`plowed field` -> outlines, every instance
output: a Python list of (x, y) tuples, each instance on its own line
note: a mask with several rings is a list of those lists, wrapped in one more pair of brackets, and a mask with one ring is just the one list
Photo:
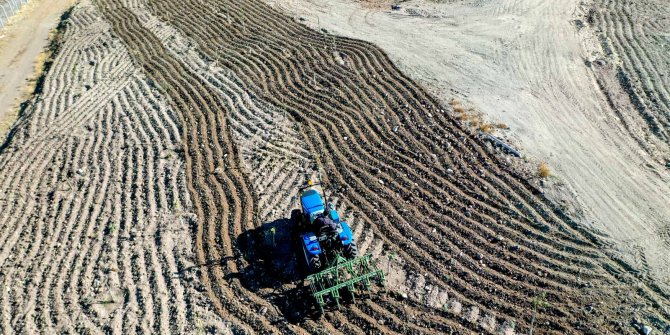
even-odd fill
[[(668, 296), (612, 253), (599, 237), (577, 224), (510, 167), (506, 160), (455, 119), (452, 107), (442, 105), (399, 71), (381, 50), (371, 44), (314, 31), (256, 0), (94, 0), (84, 0), (75, 7), (61, 27), (56, 56), (34, 98), (27, 104), (0, 152), (0, 333), (325, 333), (528, 333), (531, 327), (541, 334), (600, 333), (633, 333), (632, 317), (659, 328), (669, 324)], [(370, 253), (389, 277), (387, 289), (321, 316), (311, 314), (291, 256), (283, 271), (276, 271), (249, 237), (269, 226), (284, 225), (296, 203), (296, 188), (312, 177), (321, 180), (354, 229), (361, 251)], [(544, 295), (547, 304), (535, 304)]]

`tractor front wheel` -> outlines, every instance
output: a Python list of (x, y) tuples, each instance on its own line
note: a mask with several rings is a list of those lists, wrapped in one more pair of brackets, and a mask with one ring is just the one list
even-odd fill
[(294, 209), (291, 213), (291, 220), (295, 226), (297, 230), (301, 233), (308, 231), (309, 224), (308, 226), (307, 221), (302, 211), (298, 209)]

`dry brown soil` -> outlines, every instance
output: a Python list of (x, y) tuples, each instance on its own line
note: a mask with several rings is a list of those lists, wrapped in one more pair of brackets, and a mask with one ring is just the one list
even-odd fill
[[(669, 297), (650, 280), (622, 260), (600, 237), (574, 221), (454, 116), (451, 106), (440, 103), (396, 68), (383, 51), (371, 44), (313, 30), (257, 0), (156, 0), (84, 0), (75, 7), (62, 31), (57, 55), (38, 92), (26, 107), (0, 152), (0, 333), (176, 333), (287, 333), (291, 334), (446, 333), (528, 334), (532, 326), (537, 334), (635, 333), (629, 322), (635, 317), (659, 330), (670, 325)], [(286, 231), (291, 210), (296, 207), (296, 187), (310, 178), (318, 178), (353, 227), (362, 252), (370, 253), (389, 277), (388, 288), (320, 316), (312, 311)], [(535, 309), (533, 301), (545, 295), (547, 304)], [(274, 226), (280, 232), (271, 238), (265, 233)]]

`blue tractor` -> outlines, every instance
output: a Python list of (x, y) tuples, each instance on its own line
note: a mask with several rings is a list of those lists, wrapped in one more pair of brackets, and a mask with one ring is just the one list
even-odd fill
[(301, 188), (300, 198), (301, 210), (295, 210), (292, 214), (293, 220), (297, 221), (302, 249), (309, 272), (314, 273), (321, 271), (339, 257), (350, 260), (356, 258), (358, 253), (351, 229), (347, 223), (341, 220), (339, 215), (332, 203), (325, 203), (323, 197), (310, 181), (307, 186)]
[(298, 242), (302, 250), (309, 274), (306, 278), (312, 295), (319, 307), (322, 313), (329, 302), (334, 301), (339, 308), (341, 298), (350, 297), (355, 303), (355, 297), (362, 289), (370, 293), (373, 282), (383, 286), (385, 279), (384, 274), (371, 259), (369, 255), (358, 256), (358, 251), (349, 225), (341, 219), (333, 204), (324, 202), (324, 198), (314, 186), (310, 180), (306, 186), (300, 188), (300, 197), (301, 209), (292, 211), (292, 219), (298, 228)]

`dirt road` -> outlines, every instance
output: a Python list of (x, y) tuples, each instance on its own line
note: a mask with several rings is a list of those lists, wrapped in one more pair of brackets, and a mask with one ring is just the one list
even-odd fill
[(7, 131), (16, 118), (20, 102), (27, 98), (33, 86), (28, 80), (35, 79), (38, 57), (47, 45), (50, 31), (55, 28), (62, 13), (76, 1), (72, 0), (32, 0), (24, 6), (8, 25), (0, 29), (0, 138), (4, 138)]

